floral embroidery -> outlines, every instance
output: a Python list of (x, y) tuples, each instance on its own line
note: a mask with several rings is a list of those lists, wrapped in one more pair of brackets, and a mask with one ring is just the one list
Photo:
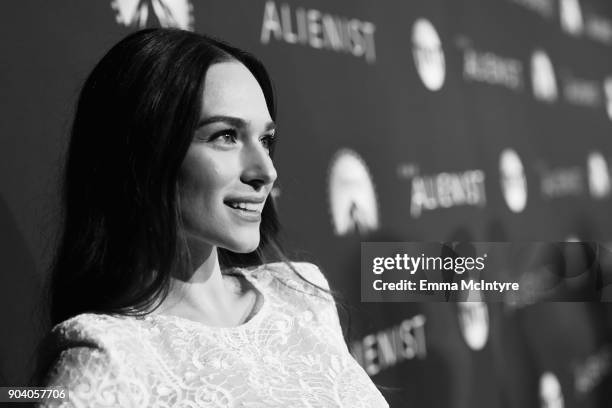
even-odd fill
[[(82, 314), (60, 324), (53, 329), (55, 347), (59, 356), (48, 377), (47, 386), (63, 386), (69, 388), (70, 402), (45, 402), (42, 407), (287, 407), (388, 407), (387, 403), (367, 375), (351, 356), (343, 339), (335, 305), (328, 294), (314, 293), (312, 287), (301, 280), (283, 263), (274, 263), (252, 269), (237, 269), (265, 295), (262, 307), (248, 322), (236, 327), (211, 327), (179, 317), (152, 314), (142, 318), (89, 314)], [(327, 282), (317, 267), (307, 263), (292, 263), (299, 273), (310, 281), (327, 288)]]

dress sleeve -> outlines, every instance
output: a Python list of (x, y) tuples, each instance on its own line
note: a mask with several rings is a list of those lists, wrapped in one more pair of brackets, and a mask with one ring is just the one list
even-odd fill
[(48, 387), (64, 387), (68, 392), (68, 397), (63, 401), (48, 400), (37, 406), (41, 408), (59, 407), (63, 408), (74, 407), (131, 407), (136, 406), (131, 399), (127, 383), (121, 380), (119, 369), (111, 360), (109, 356), (104, 350), (90, 347), (74, 347), (63, 350), (49, 372), (44, 385)]
[[(317, 314), (320, 321), (329, 331), (334, 337), (337, 342), (344, 348), (349, 349), (345, 341), (337, 310), (335, 300), (331, 294), (318, 291), (319, 299), (316, 303), (320, 306), (317, 307)], [(330, 290), (329, 284), (322, 272), (316, 265), (309, 263), (293, 263), (300, 274), (309, 281), (317, 285), (326, 290)]]

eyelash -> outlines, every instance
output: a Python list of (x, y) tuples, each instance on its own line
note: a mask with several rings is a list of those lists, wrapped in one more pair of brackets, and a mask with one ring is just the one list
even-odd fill
[[(224, 138), (228, 137), (231, 138), (230, 142), (235, 143), (238, 137), (237, 132), (233, 129), (227, 129), (218, 132), (212, 135), (209, 139), (210, 143), (220, 138)], [(269, 150), (273, 147), (276, 142), (276, 134), (269, 134), (261, 137), (259, 141), (263, 143), (265, 148)]]
[(220, 138), (230, 137), (232, 143), (235, 143), (237, 139), (237, 134), (235, 130), (231, 129), (227, 129), (214, 133), (209, 139), (211, 142), (216, 140)]
[(260, 139), (261, 142), (265, 142), (264, 147), (269, 150), (272, 149), (276, 142), (276, 135), (274, 134), (270, 134), (262, 137)]

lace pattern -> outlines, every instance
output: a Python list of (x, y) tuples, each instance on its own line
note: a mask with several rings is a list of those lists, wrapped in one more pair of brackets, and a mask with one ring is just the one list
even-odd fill
[[(49, 374), (46, 386), (63, 386), (69, 388), (70, 400), (62, 403), (46, 402), (41, 407), (293, 407), (388, 407), (387, 403), (364, 371), (351, 356), (343, 339), (335, 305), (329, 295), (301, 281), (284, 263), (273, 263), (258, 268), (238, 270), (264, 295), (264, 302), (260, 310), (247, 322), (237, 327), (210, 327), (181, 317), (151, 314), (141, 318), (88, 314), (82, 314), (57, 325), (53, 330), (54, 346), (59, 356)], [(293, 263), (301, 275), (322, 287), (328, 288), (327, 282), (317, 267), (307, 263)]]

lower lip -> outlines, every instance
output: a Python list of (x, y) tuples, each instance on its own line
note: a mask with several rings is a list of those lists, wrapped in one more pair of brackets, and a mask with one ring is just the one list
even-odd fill
[(228, 206), (232, 211), (235, 214), (245, 221), (254, 222), (260, 222), (261, 220), (261, 214), (260, 212), (244, 210), (241, 209)]

